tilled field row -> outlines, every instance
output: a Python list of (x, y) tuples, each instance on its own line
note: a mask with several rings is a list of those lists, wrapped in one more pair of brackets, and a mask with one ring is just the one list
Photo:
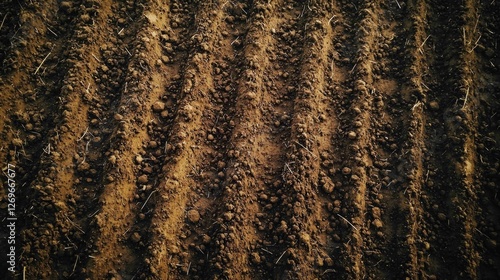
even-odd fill
[[(152, 0), (128, 1), (107, 0), (45, 1), (30, 0), (0, 3), (0, 57), (3, 67), (0, 73), (1, 163), (16, 165), (18, 227), (16, 276), (9, 273), (6, 262), (2, 262), (0, 275), (38, 279), (485, 279), (500, 277), (498, 242), (500, 142), (500, 58), (497, 50), (500, 28), (499, 2), (464, 0), (449, 5), (434, 0), (298, 1), (174, 1)], [(7, 187), (2, 188), (1, 217), (7, 217)], [(1, 252), (7, 251), (7, 242), (0, 243)]]

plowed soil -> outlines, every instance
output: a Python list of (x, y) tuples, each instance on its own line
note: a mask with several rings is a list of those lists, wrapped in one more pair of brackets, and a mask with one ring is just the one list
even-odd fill
[(9, 273), (6, 261), (0, 263), (0, 278), (53, 279), (499, 279), (500, 179), (500, 2), (495, 0), (400, 0), (308, 1), (276, 0), (189, 1), (173, 0), (69, 0), (5, 0), (0, 2), (0, 161), (3, 169), (0, 207), (2, 223), (0, 250), (5, 261), (7, 249), (7, 164), (16, 166), (16, 273)]

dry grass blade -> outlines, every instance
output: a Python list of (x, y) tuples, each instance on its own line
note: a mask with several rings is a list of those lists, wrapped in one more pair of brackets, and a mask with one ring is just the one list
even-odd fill
[(339, 214), (336, 214), (345, 221), (352, 227), (357, 231), (359, 230), (348, 220), (344, 217)]
[(149, 200), (153, 193), (157, 192), (157, 190), (155, 190), (151, 192), (144, 203), (140, 209), (141, 212)]
[(0, 30), (1, 30), (4, 24), (6, 18), (8, 14), (9, 13), (6, 13), (2, 20), (1, 24), (0, 25)]
[(311, 151), (306, 147), (297, 141), (294, 141), (294, 143), (298, 144), (300, 146), (308, 152), (315, 158), (317, 158), (312, 151)]
[(35, 72), (34, 71), (34, 75), (36, 75), (42, 66), (49, 56), (50, 56), (51, 52), (49, 52), (45, 57), (37, 68)]
[(275, 264), (279, 264), (278, 263), (284, 255), (288, 250), (287, 248), (284, 252), (283, 250), (283, 252), (280, 256), (275, 263)]
[(425, 44), (430, 37), (432, 35), (428, 35), (424, 40), (421, 45), (420, 45), (418, 49), (421, 54), (423, 54), (423, 53), (422, 49)]

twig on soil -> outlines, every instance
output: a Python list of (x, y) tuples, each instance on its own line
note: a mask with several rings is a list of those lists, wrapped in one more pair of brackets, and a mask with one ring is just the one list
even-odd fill
[[(125, 47), (126, 52), (130, 55), (128, 56), (132, 56), (132, 55), (129, 50)], [(125, 88), (126, 90), (126, 85)]]
[(234, 3), (231, 2), (233, 1), (227, 1), (220, 7), (223, 9), (225, 5), (229, 3), (233, 5), (234, 7)]
[(336, 214), (350, 225), (357, 231), (359, 231), (355, 226), (344, 217), (339, 214)]
[(187, 273), (186, 275), (189, 275), (191, 265), (191, 261), (188, 266), (187, 270), (186, 274)]
[(97, 210), (93, 213), (87, 216), (90, 218), (96, 215), (100, 210), (99, 208), (98, 210)]
[(39, 65), (34, 73), (34, 75), (36, 75), (42, 66), (43, 64), (47, 59), (51, 53), (52, 52), (49, 52)]
[(100, 59), (99, 59), (92, 53), (90, 54), (99, 62), (101, 62)]
[(66, 234), (65, 237), (68, 241), (72, 247), (69, 248), (74, 248), (76, 251), (78, 248), (79, 247), (75, 244), (73, 242)]
[(350, 73), (352, 73), (356, 67), (357, 66), (357, 62), (350, 71)]
[(140, 211), (142, 211), (146, 204), (149, 200), (153, 193), (157, 192), (157, 190), (153, 190), (147, 198), (143, 205), (140, 209)]
[(332, 80), (333, 82), (334, 74), (334, 61), (332, 58), (331, 65), (331, 73), (330, 77)]
[(91, 140), (87, 141), (85, 148), (85, 153), (89, 152), (88, 151), (88, 146), (90, 142), (90, 141)]
[(305, 4), (301, 13), (298, 17), (299, 18), (301, 18), (303, 15), (305, 11)]
[(86, 233), (75, 223), (70, 219), (69, 218), (66, 214), (63, 214), (66, 219), (77, 229), (84, 234)]
[(261, 248), (261, 250), (262, 250), (272, 255), (273, 255), (273, 253), (266, 249), (265, 248)]
[(290, 164), (294, 163), (295, 162), (291, 162), (289, 163), (285, 163), (286, 168), (291, 172), (289, 173), (294, 173), (291, 169), (289, 165)]
[(52, 33), (54, 36), (58, 37), (58, 35), (48, 27), (46, 27), (48, 31)]
[(468, 50), (468, 53), (472, 53), (475, 49), (476, 48), (478, 47), (479, 40), (480, 40), (482, 35), (479, 35), (479, 36), (475, 43), (474, 42), (474, 47), (471, 48), (473, 49)]
[(23, 280), (27, 279), (26, 278), (26, 267), (23, 267)]
[(83, 134), (77, 141), (77, 142), (81, 141), (86, 134), (87, 134), (89, 128), (87, 125), (87, 127)]
[(466, 33), (465, 27), (462, 28), (463, 32), (463, 38), (464, 46), (465, 46), (469, 45), (467, 44)]
[(413, 111), (419, 106), (423, 104), (419, 101), (417, 103), (416, 102), (414, 106), (413, 106), (411, 110)]
[(337, 16), (335, 15), (334, 15), (329, 19), (328, 24), (329, 25), (334, 18)]
[(284, 255), (288, 250), (287, 248), (280, 256), (275, 263), (275, 264), (279, 264), (278, 263)]
[(424, 40), (422, 44), (420, 45), (418, 49), (421, 54), (423, 54), (422, 48), (425, 44), (428, 39), (429, 39), (431, 35), (428, 35)]
[(241, 37), (239, 36), (231, 42), (230, 45), (232, 45)]
[(474, 230), (481, 234), (483, 236), (491, 240), (491, 238), (479, 230), (480, 229), (474, 228)]
[(69, 275), (72, 276), (74, 274), (76, 267), (77, 264), (79, 259), (79, 255), (77, 255), (73, 268), (72, 273)]
[(478, 24), (480, 16), (481, 15), (478, 15), (476, 21), (474, 28), (472, 33), (474, 34), (476, 31)]
[(205, 255), (204, 251), (199, 247), (197, 245), (197, 248), (196, 246), (197, 250), (201, 252), (203, 254), (201, 255)]
[(140, 270), (137, 270), (135, 274), (134, 274), (130, 280), (134, 280), (137, 275), (138, 274)]
[(51, 147), (50, 142), (45, 149), (44, 147), (43, 150), (43, 151), (48, 154), (50, 154), (50, 151)]
[(312, 155), (314, 158), (317, 158), (310, 150), (303, 145), (298, 142), (299, 141), (294, 141), (295, 143), (299, 145)]
[(400, 9), (402, 8), (400, 4), (397, 0), (395, 0), (395, 1)]
[(395, 180), (393, 180), (389, 182), (386, 186), (386, 188), (387, 188), (395, 182)]
[(465, 106), (468, 98), (470, 87), (467, 87), (466, 94), (464, 101), (464, 103), (462, 107), (462, 110)]
[(7, 12), (4, 17), (0, 25), (0, 31), (2, 29), (4, 22), (8, 14), (8, 12)]
[(333, 269), (327, 269), (321, 274), (323, 275), (327, 273), (331, 273), (336, 271)]
[(45, 85), (45, 82), (40, 78), (42, 77), (38, 76), (39, 79), (42, 84)]

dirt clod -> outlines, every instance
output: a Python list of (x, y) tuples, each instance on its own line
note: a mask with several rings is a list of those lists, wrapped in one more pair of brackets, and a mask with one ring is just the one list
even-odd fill
[(160, 101), (155, 101), (157, 102), (153, 103), (152, 108), (154, 112), (158, 113), (164, 110), (165, 108), (165, 103), (164, 103)]
[(334, 183), (330, 182), (326, 182), (322, 187), (324, 192), (328, 194), (332, 193), (335, 187)]
[(343, 167), (342, 170), (342, 174), (347, 175), (351, 174), (351, 168), (347, 167)]
[(349, 132), (348, 133), (348, 138), (351, 139), (351, 140), (356, 139), (357, 135), (356, 132), (352, 131), (351, 131)]
[(138, 232), (134, 232), (130, 237), (130, 240), (135, 243), (137, 243), (141, 240), (141, 236)]
[(250, 258), (252, 263), (256, 264), (260, 264), (261, 262), (261, 258), (259, 254), (255, 252), (250, 255), (252, 257)]
[(141, 164), (143, 161), (143, 157), (141, 155), (137, 155), (135, 158), (135, 162), (138, 164)]
[(22, 147), (23, 145), (23, 141), (21, 140), (22, 139), (16, 138), (12, 140), (12, 144), (16, 147)]
[(199, 213), (196, 209), (192, 209), (187, 212), (187, 216), (188, 220), (192, 223), (198, 223), (201, 217)]
[(138, 183), (141, 184), (146, 184), (148, 181), (148, 176), (144, 174), (144, 175), (139, 176), (137, 180)]
[(439, 108), (439, 104), (438, 102), (434, 100), (433, 102), (432, 100), (429, 104), (429, 107), (433, 110), (437, 111)]

